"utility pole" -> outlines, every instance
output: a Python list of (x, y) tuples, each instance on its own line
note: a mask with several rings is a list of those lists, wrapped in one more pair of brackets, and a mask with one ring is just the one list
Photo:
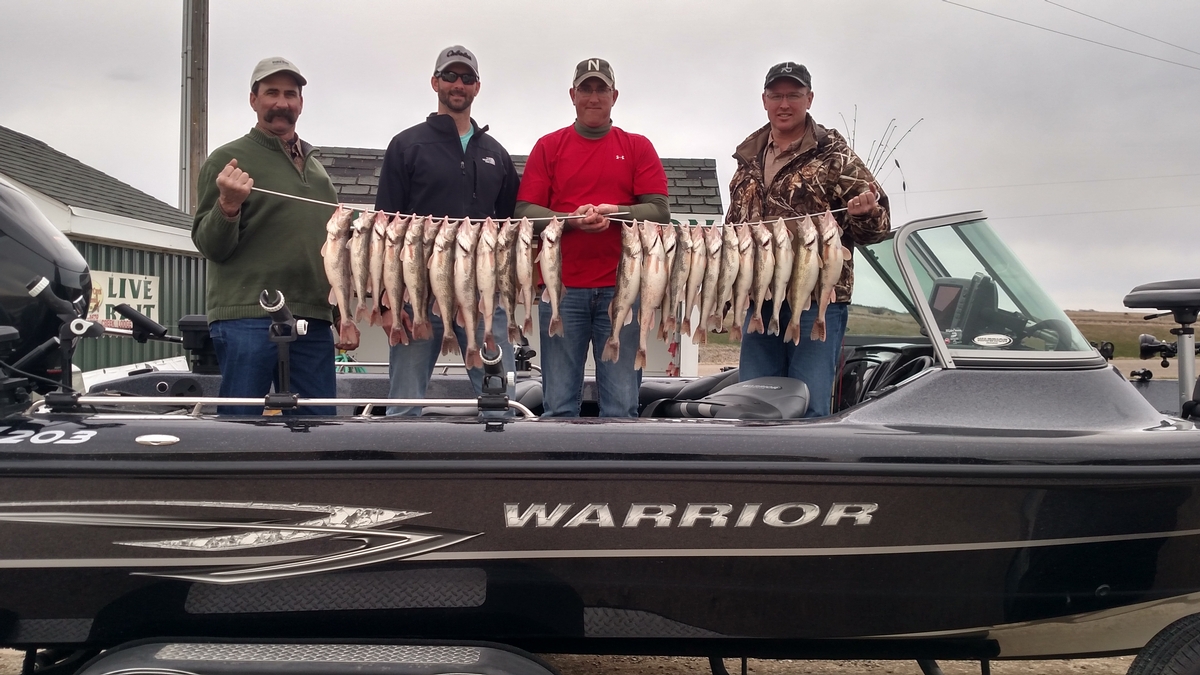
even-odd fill
[(182, 76), (179, 208), (186, 213), (194, 215), (197, 205), (197, 182), (199, 171), (207, 156), (207, 109), (209, 9), (209, 0), (183, 0), (183, 27)]

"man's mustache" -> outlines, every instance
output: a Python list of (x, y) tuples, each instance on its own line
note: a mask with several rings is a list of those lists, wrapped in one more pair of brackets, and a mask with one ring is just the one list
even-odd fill
[(265, 121), (270, 122), (279, 117), (284, 119), (293, 124), (296, 122), (296, 116), (294, 112), (289, 109), (270, 109), (265, 117)]

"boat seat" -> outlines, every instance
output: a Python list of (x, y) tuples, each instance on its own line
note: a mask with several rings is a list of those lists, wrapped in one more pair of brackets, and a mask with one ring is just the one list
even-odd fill
[(645, 408), (640, 416), (644, 418), (709, 418), (732, 419), (799, 419), (807, 412), (809, 395), (807, 385), (801, 380), (783, 377), (762, 377), (743, 382), (729, 383), (716, 392), (695, 400), (681, 398), (656, 400)]
[(1124, 306), (1131, 308), (1151, 308), (1167, 311), (1189, 310), (1193, 313), (1200, 309), (1200, 279), (1155, 282), (1141, 285), (1131, 290), (1123, 299)]
[(674, 379), (665, 381), (655, 380), (643, 380), (639, 393), (639, 405), (645, 406), (661, 399), (670, 399), (691, 400), (698, 399), (720, 390), (738, 381), (738, 370), (736, 368), (716, 373), (688, 381), (683, 381)]

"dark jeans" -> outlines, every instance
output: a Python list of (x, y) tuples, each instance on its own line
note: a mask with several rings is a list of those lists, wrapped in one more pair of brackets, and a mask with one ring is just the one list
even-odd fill
[[(826, 310), (826, 340), (822, 342), (810, 339), (812, 326), (816, 319), (818, 310), (816, 303), (801, 314), (801, 340), (799, 346), (785, 341), (782, 336), (792, 315), (790, 306), (785, 302), (780, 311), (780, 335), (772, 335), (744, 332), (740, 351), (739, 380), (744, 382), (759, 377), (788, 377), (804, 381), (809, 389), (809, 407), (804, 417), (821, 417), (830, 415), (833, 386), (839, 364), (848, 315), (848, 303), (831, 303)], [(768, 316), (773, 309), (772, 300), (763, 303), (763, 316)], [(744, 320), (743, 329), (748, 325), (751, 309)]]
[(569, 288), (565, 289), (559, 307), (559, 314), (563, 324), (564, 336), (550, 337), (547, 332), (552, 312), (549, 302), (539, 302), (539, 323), (544, 405), (544, 417), (578, 417), (580, 413), (584, 375), (589, 345), (593, 356), (601, 417), (637, 417), (641, 372), (633, 368), (639, 341), (638, 304), (634, 306), (632, 321), (619, 331), (620, 348), (618, 362), (604, 362), (601, 357), (612, 328), (608, 312), (616, 287), (588, 288)]
[[(278, 355), (277, 345), (269, 341), (268, 331), (271, 321), (268, 317), (210, 322), (209, 328), (221, 370), (220, 397), (259, 398), (267, 396), (276, 378)], [(335, 398), (337, 393), (334, 362), (335, 352), (333, 333), (329, 322), (309, 319), (308, 333), (289, 344), (290, 388), (302, 398)], [(262, 413), (262, 406), (218, 406), (218, 414), (258, 415)], [(330, 406), (300, 407), (284, 414), (307, 415), (334, 415), (337, 408)]]

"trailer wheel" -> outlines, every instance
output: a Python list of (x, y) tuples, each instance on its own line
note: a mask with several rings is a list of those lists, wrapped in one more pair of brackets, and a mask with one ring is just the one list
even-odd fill
[(1200, 675), (1200, 614), (1194, 614), (1178, 620), (1165, 628), (1157, 634), (1141, 649), (1127, 672), (1127, 675)]

